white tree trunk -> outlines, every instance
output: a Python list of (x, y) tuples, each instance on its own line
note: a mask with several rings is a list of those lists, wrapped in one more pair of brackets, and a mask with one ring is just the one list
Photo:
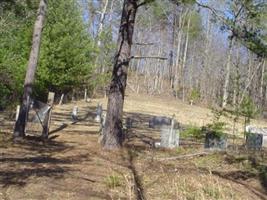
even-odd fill
[(228, 54), (227, 57), (226, 70), (226, 74), (223, 90), (223, 97), (222, 108), (225, 108), (227, 104), (229, 94), (228, 90), (230, 78), (231, 68), (232, 52), (233, 42), (233, 38), (230, 39)]

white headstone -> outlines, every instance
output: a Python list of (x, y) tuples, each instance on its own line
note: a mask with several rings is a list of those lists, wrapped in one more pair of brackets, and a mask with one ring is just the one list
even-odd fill
[(72, 115), (71, 115), (73, 120), (78, 120), (78, 106), (74, 106), (73, 108)]
[(17, 121), (19, 116), (20, 106), (21, 105), (17, 105), (16, 111), (16, 115), (15, 120)]

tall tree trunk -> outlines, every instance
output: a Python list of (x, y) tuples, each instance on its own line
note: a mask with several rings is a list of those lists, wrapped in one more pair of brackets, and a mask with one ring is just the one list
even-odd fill
[(22, 100), (22, 105), (21, 105), (18, 119), (16, 122), (14, 130), (14, 137), (24, 137), (25, 135), (25, 130), (26, 122), (30, 104), (30, 97), (32, 93), (32, 89), (34, 81), (35, 74), (37, 66), (38, 59), (41, 40), (41, 36), (44, 23), (47, 6), (47, 1), (45, 0), (40, 0), (37, 17), (34, 27), (31, 50), (25, 79), (24, 86), (24, 90)]
[(97, 36), (97, 46), (100, 47), (101, 45), (101, 39), (100, 39), (102, 31), (103, 31), (104, 22), (106, 14), (107, 7), (109, 2), (109, 0), (105, 0), (103, 9), (101, 13), (100, 19), (99, 26), (97, 34), (96, 38)]
[(260, 90), (260, 94), (261, 106), (264, 107), (265, 103), (265, 94), (264, 96), (266, 86), (265, 82), (267, 82), (263, 79), (265, 79), (265, 70), (266, 60), (264, 60), (262, 65), (261, 76)]
[(191, 19), (191, 13), (189, 13), (189, 19), (188, 17), (187, 27), (186, 38), (184, 51), (183, 60), (181, 72), (182, 78), (182, 85), (183, 89), (182, 94), (182, 99), (184, 103), (185, 99), (185, 70), (187, 55), (188, 48), (189, 36), (190, 27)]
[(227, 57), (226, 70), (226, 75), (224, 84), (223, 89), (223, 97), (222, 108), (225, 108), (227, 104), (229, 94), (228, 90), (230, 78), (231, 68), (232, 53), (233, 43), (233, 37), (231, 37), (230, 40), (228, 53)]
[(137, 0), (124, 0), (120, 27), (117, 45), (117, 52), (115, 56), (111, 82), (110, 87), (108, 100), (106, 121), (104, 130), (103, 135), (102, 144), (105, 149), (111, 149), (120, 147), (122, 145), (123, 133), (122, 117), (123, 111), (123, 106), (126, 86), (127, 78), (127, 74), (130, 58), (130, 57), (135, 19), (138, 6), (137, 5)]
[(176, 28), (175, 30), (176, 24), (176, 18), (177, 18), (175, 13), (174, 11), (173, 16), (172, 30), (171, 37), (171, 47), (170, 47), (171, 49), (169, 55), (169, 76), (170, 84), (171, 88), (173, 88), (173, 84), (174, 76), (173, 71), (174, 71), (173, 67), (174, 63), (173, 57), (175, 40), (175, 34)]

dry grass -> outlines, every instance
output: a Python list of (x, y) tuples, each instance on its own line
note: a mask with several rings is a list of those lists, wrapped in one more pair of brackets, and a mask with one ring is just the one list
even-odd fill
[[(129, 94), (125, 99), (124, 110), (125, 112), (142, 113), (153, 115), (163, 116), (167, 116), (172, 117), (173, 114), (175, 114), (177, 121), (183, 124), (188, 125), (203, 126), (212, 122), (214, 115), (210, 109), (194, 105), (190, 105), (169, 97), (163, 98), (150, 96), (146, 96), (134, 94)], [(232, 135), (233, 129), (233, 121), (230, 117), (222, 117), (222, 121), (226, 122), (227, 127), (226, 131)], [(244, 119), (240, 118), (239, 122), (236, 125), (236, 130), (239, 136), (243, 135), (242, 133), (244, 129)], [(267, 122), (263, 120), (251, 120), (251, 124), (260, 127), (267, 127)], [(106, 108), (107, 99), (98, 99), (94, 102), (101, 102)]]
[[(105, 99), (93, 99), (91, 103), (77, 102), (80, 111), (78, 116), (81, 120), (76, 123), (71, 123), (70, 116), (73, 104), (68, 104), (54, 107), (50, 138), (49, 142), (42, 142), (35, 137), (15, 143), (8, 139), (11, 134), (0, 134), (0, 200), (31, 200), (29, 199), (40, 200), (46, 199), (57, 200), (65, 199), (69, 200), (106, 199), (133, 199), (161, 200), (165, 199), (190, 200), (232, 200), (267, 199), (266, 191), (258, 178), (258, 171), (248, 173), (254, 168), (248, 159), (234, 159), (227, 154), (219, 153), (188, 159), (160, 161), (154, 158), (168, 157), (204, 151), (202, 145), (183, 145), (179, 148), (174, 150), (154, 149), (151, 144), (160, 138), (158, 130), (147, 129), (147, 119), (153, 115), (165, 115), (170, 116), (175, 113), (178, 121), (184, 124), (190, 123), (200, 125), (208, 123), (212, 116), (209, 110), (201, 107), (187, 105), (171, 100), (166, 101), (156, 98), (127, 96), (125, 105), (126, 116), (134, 116), (138, 123), (129, 134), (123, 149), (116, 151), (103, 151), (98, 143), (98, 124), (93, 121), (95, 109), (98, 102), (106, 103)], [(2, 131), (11, 133), (13, 123), (5, 122)]]

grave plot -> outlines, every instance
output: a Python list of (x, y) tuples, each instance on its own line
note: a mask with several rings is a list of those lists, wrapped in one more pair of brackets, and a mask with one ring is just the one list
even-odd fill
[(248, 149), (260, 150), (264, 148), (267, 148), (267, 128), (259, 128), (251, 126), (247, 126), (246, 129), (246, 145)]
[[(29, 100), (31, 101), (29, 109), (28, 116), (26, 116), (26, 127), (25, 129), (26, 135), (35, 135), (40, 136), (47, 139), (48, 137), (49, 130), (51, 119), (53, 103), (54, 103), (54, 98), (55, 94), (49, 91), (47, 103), (44, 103), (40, 101), (36, 100)], [(18, 119), (19, 107), (20, 106), (17, 106), (16, 115), (16, 120)]]
[[(37, 142), (32, 142), (28, 144), (18, 144), (4, 148), (0, 146), (2, 158), (0, 173), (0, 200), (3, 194), (12, 199), (51, 199), (55, 200), (66, 199), (74, 200), (79, 199), (83, 200), (92, 199), (137, 199), (138, 195), (148, 199), (198, 199), (199, 195), (204, 199), (221, 200), (235, 199), (239, 200), (264, 199), (264, 188), (260, 180), (265, 177), (261, 174), (263, 169), (262, 164), (255, 167), (247, 154), (243, 152), (239, 155), (233, 152), (205, 151), (204, 146), (204, 137), (200, 142), (183, 136), (181, 132), (186, 129), (184, 125), (177, 130), (170, 125), (153, 128), (148, 128), (149, 120), (156, 116), (164, 116), (169, 117), (173, 114), (157, 115), (141, 112), (128, 111), (129, 107), (125, 108), (124, 125), (127, 136), (124, 143), (124, 148), (119, 151), (103, 151), (98, 143), (100, 123), (94, 120), (97, 114), (98, 100), (93, 99), (91, 103), (77, 102), (55, 106), (53, 110), (49, 137), (52, 138), (43, 145)], [(71, 119), (74, 106), (78, 106), (77, 119), (74, 123)], [(155, 148), (155, 141), (163, 144), (164, 148)], [(176, 141), (179, 140), (179, 145), (168, 141)], [(253, 167), (253, 173), (249, 169)], [(139, 101), (134, 104), (141, 104)], [(105, 111), (103, 110), (101, 119)]]

